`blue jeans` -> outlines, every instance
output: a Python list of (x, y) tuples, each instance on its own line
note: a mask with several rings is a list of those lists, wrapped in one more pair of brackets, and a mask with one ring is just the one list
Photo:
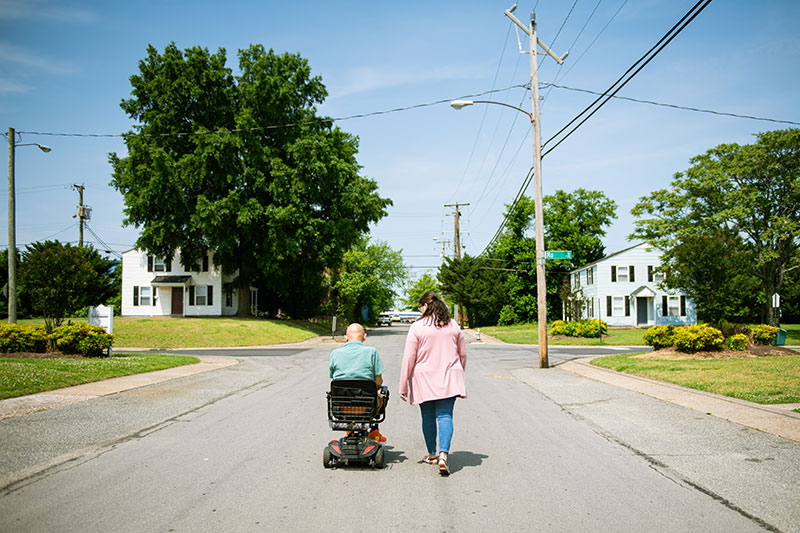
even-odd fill
[(452, 418), (454, 405), (456, 397), (429, 401), (420, 404), (420, 408), (422, 417), (422, 425), (423, 433), (428, 453), (434, 455), (437, 451), (437, 425), (439, 445), (438, 451), (443, 452), (449, 452), (453, 430), (453, 423)]

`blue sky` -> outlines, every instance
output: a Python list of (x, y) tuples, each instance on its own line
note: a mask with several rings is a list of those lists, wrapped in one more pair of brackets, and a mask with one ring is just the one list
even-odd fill
[[(27, 132), (116, 135), (132, 127), (118, 103), (130, 95), (129, 79), (150, 43), (161, 50), (172, 40), (180, 47), (226, 48), (230, 67), (236, 68), (236, 51), (254, 43), (304, 56), (329, 89), (329, 98), (318, 110), (336, 118), (446, 100), (529, 82), (528, 56), (519, 53), (515, 32), (503, 12), (512, 1), (408, 2), (232, 2), (185, 1), (73, 2), (0, 0), (0, 128)], [(475, 106), (456, 112), (445, 103), (411, 110), (339, 121), (340, 128), (359, 136), (362, 173), (378, 182), (381, 194), (394, 200), (388, 216), (374, 227), (372, 235), (403, 251), (408, 266), (437, 266), (441, 249), (433, 238), (453, 239), (453, 224), (444, 203), (471, 203), (462, 210), (466, 253), (480, 253), (501, 223), (504, 205), (512, 201), (532, 163), (531, 129), (526, 116), (499, 106)], [(793, 0), (716, 0), (618, 94), (628, 97), (709, 110), (800, 122), (798, 95), (800, 55), (800, 2)], [(640, 197), (667, 186), (675, 172), (687, 169), (690, 158), (722, 143), (750, 143), (757, 132), (792, 126), (681, 110), (614, 99), (543, 160), (543, 194), (580, 188), (600, 190), (619, 204), (617, 219), (604, 240), (608, 254), (626, 247), (633, 228), (631, 209)], [(135, 227), (122, 228), (123, 202), (110, 183), (109, 152), (126, 153), (120, 137), (57, 136), (23, 133), (20, 143), (45, 143), (54, 150), (45, 155), (34, 147), (19, 147), (16, 152), (17, 242), (21, 245), (49, 238), (75, 242), (79, 238), (75, 215), (78, 196), (70, 184), (85, 184), (85, 203), (94, 208), (90, 228), (117, 252), (132, 248), (139, 233)], [(535, 7), (540, 38), (558, 53), (571, 52), (563, 67), (542, 55), (538, 81), (603, 92), (694, 4), (694, 0), (523, 0), (515, 13), (524, 22)], [(594, 99), (593, 95), (555, 88), (542, 90), (542, 140), (547, 139)], [(530, 109), (530, 92), (517, 87), (485, 97)], [(7, 241), (7, 212), (0, 220), (3, 247)]]

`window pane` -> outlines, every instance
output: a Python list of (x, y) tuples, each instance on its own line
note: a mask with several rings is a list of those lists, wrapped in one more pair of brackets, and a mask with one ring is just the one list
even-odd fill
[(670, 296), (668, 302), (669, 307), (668, 312), (669, 310), (669, 316), (680, 316), (680, 298), (676, 297)]
[(140, 290), (140, 305), (144, 306), (146, 305), (150, 305), (150, 291), (151, 291), (150, 287), (141, 287)]
[(154, 271), (161, 271), (161, 272), (165, 271), (165, 264), (163, 259), (159, 258), (154, 258)]
[(653, 281), (658, 283), (663, 282), (664, 278), (664, 274), (660, 272), (655, 272), (653, 278), (655, 280)]
[(207, 286), (197, 286), (195, 289), (195, 304), (199, 306), (202, 305), (207, 305)]
[(612, 316), (624, 316), (625, 312), (624, 311), (624, 297), (613, 297), (613, 307)]
[(626, 266), (620, 266), (618, 267), (617, 268), (617, 281), (620, 282), (628, 282), (628, 267)]

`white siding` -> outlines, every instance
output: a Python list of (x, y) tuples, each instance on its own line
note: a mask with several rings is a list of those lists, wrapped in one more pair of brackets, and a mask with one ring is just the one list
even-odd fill
[[(183, 316), (218, 316), (235, 314), (238, 303), (238, 295), (234, 289), (232, 306), (226, 306), (226, 296), (223, 289), (224, 283), (233, 278), (226, 275), (224, 280), (219, 269), (214, 267), (210, 256), (208, 272), (186, 271), (179, 262), (179, 250), (174, 256), (169, 273), (148, 271), (148, 255), (142, 251), (134, 249), (123, 253), (122, 264), (122, 307), (121, 312), (123, 316), (170, 316), (172, 307), (172, 286), (163, 286), (153, 287), (152, 282), (156, 276), (177, 276), (188, 275), (192, 277), (183, 288)], [(190, 304), (191, 287), (209, 286), (212, 296), (210, 305)], [(151, 299), (149, 305), (143, 306), (134, 304), (135, 287), (151, 287)]]

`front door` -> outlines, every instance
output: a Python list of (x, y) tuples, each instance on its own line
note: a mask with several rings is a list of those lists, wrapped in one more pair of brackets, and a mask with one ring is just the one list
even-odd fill
[(176, 315), (183, 316), (183, 311), (184, 291), (182, 287), (173, 287), (171, 293), (171, 314)]
[(637, 325), (646, 325), (648, 322), (648, 298), (641, 297), (637, 297)]

